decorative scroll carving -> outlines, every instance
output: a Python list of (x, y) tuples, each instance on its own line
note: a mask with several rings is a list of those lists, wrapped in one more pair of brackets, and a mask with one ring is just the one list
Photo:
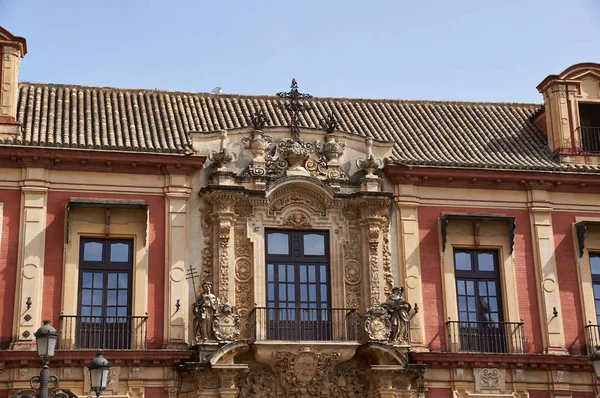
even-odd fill
[(343, 212), (344, 217), (349, 221), (353, 221), (359, 219), (360, 215), (360, 211), (358, 207), (353, 205), (349, 205), (344, 207)]
[(306, 206), (312, 210), (316, 213), (324, 214), (325, 210), (322, 205), (317, 203), (310, 198), (304, 195), (294, 194), (290, 194), (276, 200), (271, 206), (271, 211), (276, 212), (283, 210), (286, 207), (292, 204), (301, 204)]
[(479, 371), (479, 375), (481, 383), (481, 389), (491, 389), (498, 388), (500, 384), (500, 380), (501, 376), (499, 370), (495, 368), (484, 368)]
[(255, 365), (249, 373), (239, 378), (237, 382), (240, 387), (239, 398), (276, 398), (277, 396), (275, 375), (273, 373), (268, 367)]
[(309, 218), (305, 214), (298, 212), (293, 212), (287, 216), (284, 220), (282, 224), (284, 226), (288, 226), (294, 228), (311, 228), (312, 224)]
[(359, 382), (361, 379), (356, 368), (352, 367), (346, 367), (338, 370), (337, 375), (330, 384), (331, 386), (330, 396), (337, 398), (365, 398), (368, 396), (365, 390), (365, 385)]
[(236, 306), (240, 308), (249, 308), (251, 301), (251, 288), (249, 284), (241, 283), (236, 286)]
[(317, 397), (322, 395), (327, 380), (331, 378), (333, 366), (333, 363), (339, 359), (340, 354), (336, 352), (326, 353), (318, 353), (310, 350), (310, 348), (305, 348), (297, 353), (285, 352), (279, 351), (275, 353), (275, 358), (279, 361), (277, 367), (280, 374), (280, 380), (283, 387), (289, 394), (295, 394), (301, 397)]

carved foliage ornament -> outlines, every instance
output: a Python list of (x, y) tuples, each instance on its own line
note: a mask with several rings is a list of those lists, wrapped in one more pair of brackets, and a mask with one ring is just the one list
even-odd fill
[(501, 377), (499, 369), (495, 368), (484, 368), (480, 370), (479, 375), (481, 383), (481, 387), (484, 389), (492, 389), (499, 388), (500, 384), (500, 379)]
[(305, 214), (298, 212), (293, 212), (286, 217), (281, 225), (299, 229), (304, 228), (311, 228), (312, 224), (309, 218)]
[(276, 381), (275, 376), (268, 367), (263, 367), (253, 366), (251, 371), (238, 379), (238, 384), (240, 387), (239, 398), (274, 398), (277, 396), (276, 391)]

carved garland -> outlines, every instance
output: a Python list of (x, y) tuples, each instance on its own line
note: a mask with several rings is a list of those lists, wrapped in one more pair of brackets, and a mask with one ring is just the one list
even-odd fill
[[(205, 247), (202, 250), (202, 260), (201, 281), (200, 285), (205, 282), (212, 280), (213, 267), (213, 263), (212, 236), (210, 229), (211, 225), (211, 219), (212, 213), (211, 209), (208, 207), (202, 210), (201, 217), (201, 227), (203, 232), (204, 242)], [(194, 292), (195, 296), (198, 292)]]
[(369, 247), (369, 261), (371, 277), (371, 305), (380, 305), (380, 285), (379, 274), (378, 253), (380, 230), (379, 225), (371, 224), (368, 229)]
[(391, 262), (391, 254), (389, 242), (390, 220), (389, 216), (384, 216), (382, 221), (383, 225), (382, 234), (383, 232), (382, 257), (383, 269), (385, 284), (384, 289), (384, 293), (388, 295), (390, 294), (394, 285), (394, 281), (393, 276)]
[(219, 230), (219, 268), (220, 272), (219, 289), (219, 295), (222, 302), (228, 302), (229, 284), (229, 260), (228, 247), (230, 239), (231, 226), (228, 224), (221, 224)]

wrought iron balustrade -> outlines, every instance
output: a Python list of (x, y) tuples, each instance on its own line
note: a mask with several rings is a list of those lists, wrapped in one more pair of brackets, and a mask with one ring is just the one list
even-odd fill
[(360, 322), (360, 316), (357, 309), (343, 308), (303, 308), (257, 307), (252, 310), (250, 317), (252, 339), (256, 341), (273, 340), (296, 341), (358, 341), (358, 330)]
[(588, 355), (596, 351), (596, 347), (600, 346), (600, 325), (590, 325), (585, 326), (587, 341), (587, 347)]
[(88, 316), (60, 315), (60, 328), (59, 349), (71, 350), (72, 349), (109, 349), (142, 350), (146, 349), (147, 343), (147, 316)]
[(584, 152), (600, 152), (600, 127), (585, 127), (581, 126), (583, 127), (578, 127), (576, 131), (578, 131), (580, 136), (581, 148)]
[(448, 350), (451, 352), (469, 352), (492, 353), (524, 353), (524, 337), (523, 322), (476, 322), (448, 321), (446, 324), (448, 335)]

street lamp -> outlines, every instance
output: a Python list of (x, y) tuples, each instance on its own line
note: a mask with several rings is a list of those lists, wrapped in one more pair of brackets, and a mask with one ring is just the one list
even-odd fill
[(600, 346), (596, 346), (596, 351), (590, 354), (589, 356), (592, 362), (594, 372), (596, 376), (596, 379), (600, 381)]
[(110, 362), (104, 358), (101, 352), (98, 352), (96, 358), (92, 359), (88, 366), (90, 374), (90, 378), (91, 388), (96, 394), (97, 398), (99, 397), (102, 390), (106, 389), (107, 382), (110, 368)]
[[(30, 380), (30, 387), (16, 392), (10, 398), (79, 398), (75, 394), (68, 389), (58, 387), (59, 381), (56, 376), (51, 376), (48, 364), (50, 359), (54, 357), (55, 350), (58, 337), (58, 332), (48, 321), (44, 321), (44, 325), (37, 330), (34, 334), (36, 341), (37, 354), (42, 360), (43, 365), (39, 376), (33, 376)], [(90, 373), (91, 388), (96, 394), (97, 398), (106, 387), (110, 366), (109, 362), (103, 357), (101, 353), (98, 353), (96, 358), (93, 359), (88, 366)], [(39, 392), (35, 389), (34, 384), (39, 384)], [(49, 391), (50, 382), (54, 384), (53, 388)]]

